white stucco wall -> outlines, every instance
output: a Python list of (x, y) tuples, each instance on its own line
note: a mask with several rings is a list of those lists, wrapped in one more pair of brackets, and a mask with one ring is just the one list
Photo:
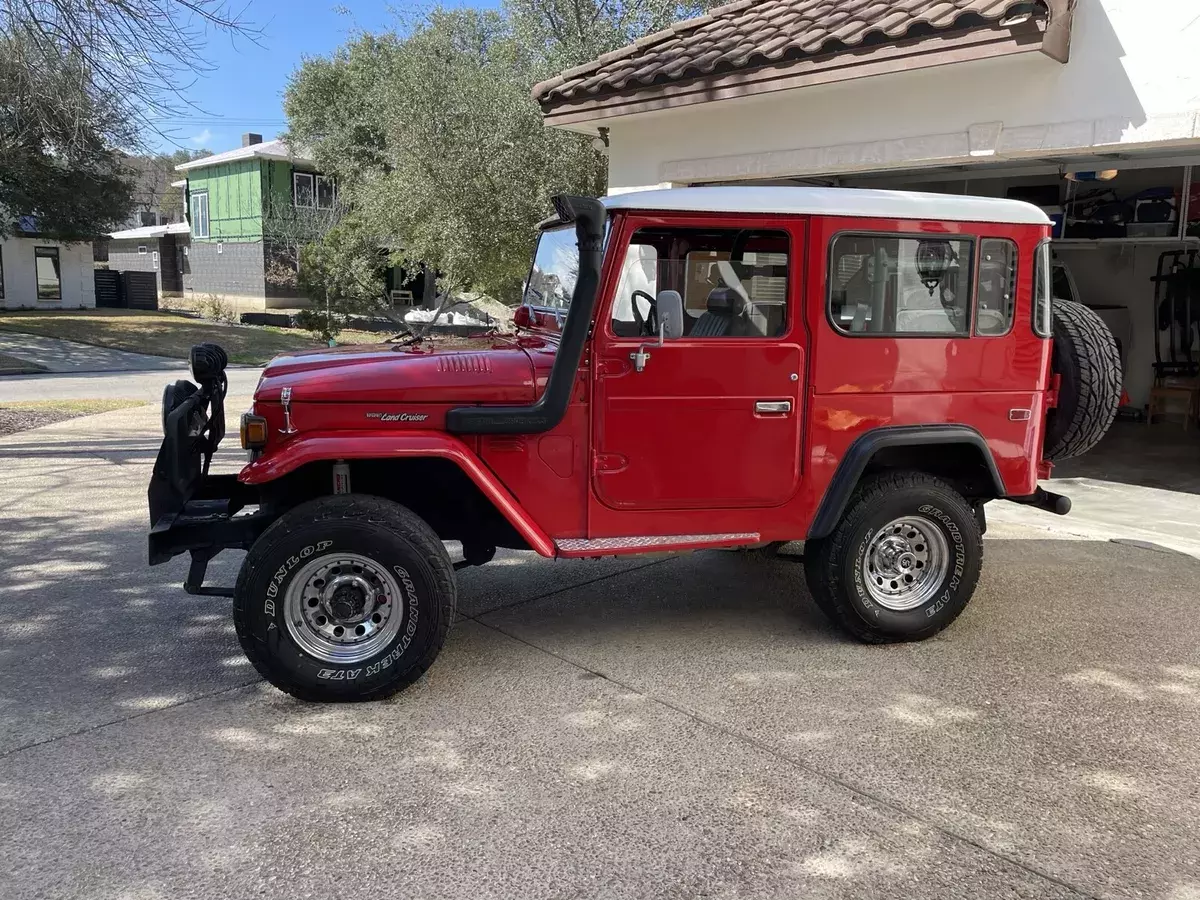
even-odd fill
[[(91, 242), (67, 244), (42, 239), (8, 237), (0, 241), (0, 260), (3, 266), (3, 284), (4, 296), (0, 303), (2, 308), (75, 308), (95, 306), (93, 248)], [(37, 300), (37, 285), (34, 248), (47, 246), (57, 247), (59, 252), (62, 301), (51, 300), (41, 301)]]
[(674, 183), (854, 172), (900, 167), (1030, 159), (1048, 155), (1111, 153), (1152, 147), (1200, 146), (1200, 4), (1195, 0), (1079, 0), (1075, 16), (1070, 63), (1063, 65), (1038, 53), (870, 78), (847, 83), (780, 92), (598, 122), (611, 128), (610, 188), (613, 192)]

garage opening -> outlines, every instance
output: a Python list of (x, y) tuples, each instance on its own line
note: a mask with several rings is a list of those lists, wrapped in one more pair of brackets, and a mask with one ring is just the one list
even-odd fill
[(855, 174), (829, 178), (807, 177), (736, 183), (838, 186), (923, 191), (1021, 199), (1042, 207), (1054, 221), (1054, 297), (1079, 301), (1097, 311), (1112, 331), (1120, 348), (1125, 396), (1117, 421), (1099, 447), (1084, 456), (1057, 464), (1054, 477), (1093, 479), (1200, 494), (1200, 157), (1125, 154), (1121, 155)]

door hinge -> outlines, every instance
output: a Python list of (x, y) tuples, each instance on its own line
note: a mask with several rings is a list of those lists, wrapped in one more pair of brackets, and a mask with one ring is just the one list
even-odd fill
[(597, 453), (594, 458), (594, 471), (597, 473), (612, 473), (624, 470), (628, 465), (628, 459), (621, 454), (611, 453)]

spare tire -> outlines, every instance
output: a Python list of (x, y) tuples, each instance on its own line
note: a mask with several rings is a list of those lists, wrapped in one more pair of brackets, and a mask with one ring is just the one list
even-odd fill
[(1102, 439), (1114, 420), (1122, 393), (1122, 372), (1118, 347), (1110, 330), (1096, 312), (1078, 302), (1054, 299), (1053, 304), (1053, 341), (1052, 372), (1061, 376), (1057, 408), (1048, 411), (1044, 443), (1046, 459), (1058, 461), (1080, 456), (1092, 449)]

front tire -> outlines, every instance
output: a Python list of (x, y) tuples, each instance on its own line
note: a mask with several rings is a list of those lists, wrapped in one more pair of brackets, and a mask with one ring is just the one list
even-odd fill
[(805, 543), (806, 578), (814, 600), (831, 621), (862, 642), (881, 643), (924, 640), (940, 632), (962, 614), (974, 591), (982, 565), (983, 545), (977, 516), (965, 499), (944, 481), (923, 473), (903, 472), (880, 475), (862, 483), (830, 536)]
[(241, 646), (256, 670), (276, 687), (303, 700), (325, 702), (382, 700), (409, 685), (428, 669), (444, 643), (457, 604), (452, 562), (437, 535), (414, 513), (391, 501), (363, 494), (317, 498), (290, 511), (269, 527), (248, 552), (235, 586), (234, 621)]

